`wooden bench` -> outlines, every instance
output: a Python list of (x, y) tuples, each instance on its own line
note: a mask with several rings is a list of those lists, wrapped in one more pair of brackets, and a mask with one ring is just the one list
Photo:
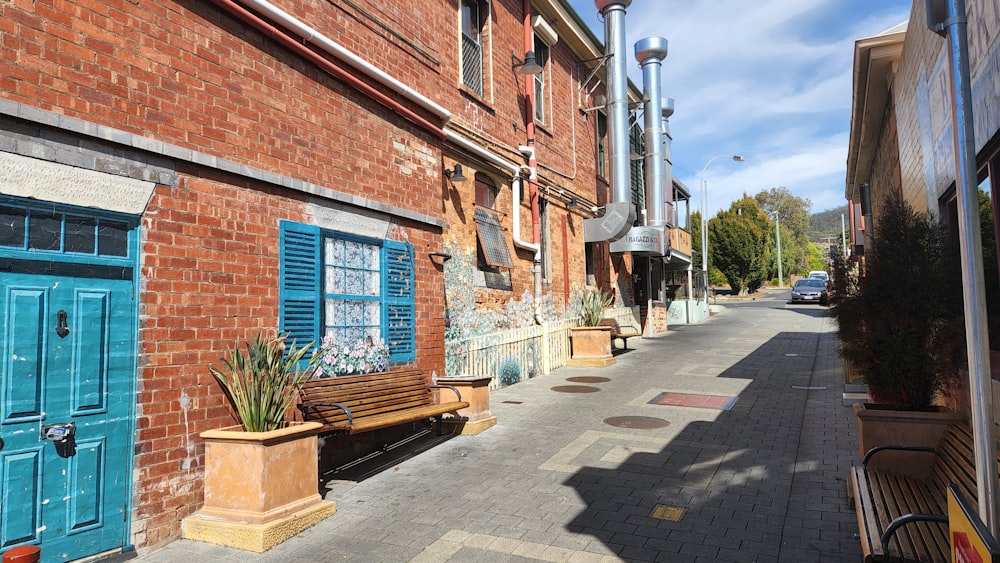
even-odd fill
[[(323, 422), (323, 432), (346, 434), (355, 434), (404, 423), (431, 419), (435, 419), (437, 434), (441, 434), (443, 415), (469, 406), (455, 387), (446, 385), (429, 385), (423, 371), (417, 368), (395, 371), (307, 380), (301, 391), (299, 407), (304, 420)], [(440, 404), (435, 404), (431, 388), (448, 388), (453, 390), (458, 400)]]
[[(972, 432), (967, 424), (956, 424), (950, 427), (935, 448), (898, 446), (880, 446), (872, 449), (865, 455), (862, 466), (851, 468), (849, 485), (856, 511), (863, 554), (866, 561), (883, 561), (946, 562), (951, 560), (948, 523), (947, 486), (953, 483), (971, 502), (976, 503), (977, 491)], [(935, 457), (929, 474), (921, 478), (870, 468), (867, 463), (880, 452), (892, 450), (924, 452)]]
[(611, 327), (611, 332), (612, 342), (617, 338), (622, 340), (623, 344), (623, 349), (627, 349), (627, 342), (628, 338), (637, 337), (641, 337), (641, 332), (631, 326), (627, 327), (628, 331), (623, 331), (616, 319), (610, 318), (605, 318), (600, 321), (599, 326)]

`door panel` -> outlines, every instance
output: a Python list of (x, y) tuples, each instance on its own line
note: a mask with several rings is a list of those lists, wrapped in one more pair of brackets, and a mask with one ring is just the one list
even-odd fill
[[(0, 512), (0, 548), (19, 543), (40, 543), (46, 560), (70, 560), (121, 547), (125, 542), (131, 444), (133, 319), (133, 285), (131, 281), (16, 273), (5, 274), (0, 285), (3, 297), (3, 364), (0, 425), (4, 445), (0, 453)], [(70, 441), (54, 441), (42, 437), (46, 427), (55, 424), (73, 424), (75, 433)]]

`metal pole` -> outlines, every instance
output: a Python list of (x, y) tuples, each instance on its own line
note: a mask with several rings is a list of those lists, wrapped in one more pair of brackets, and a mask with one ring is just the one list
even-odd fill
[(744, 162), (745, 158), (740, 155), (717, 155), (710, 158), (704, 166), (699, 176), (701, 195), (702, 217), (702, 267), (704, 278), (705, 309), (707, 314), (709, 312), (708, 295), (708, 250), (707, 227), (708, 222), (707, 183), (704, 179), (704, 175), (709, 165), (716, 159), (727, 157), (737, 162)]
[[(707, 300), (708, 292), (708, 263), (707, 258), (708, 254), (707, 241), (707, 186), (703, 178), (704, 172), (704, 168), (700, 179), (701, 201), (702, 210), (701, 217), (701, 231), (702, 273), (704, 285), (703, 290), (706, 311), (708, 311), (708, 304)], [(708, 164), (704, 165), (707, 169)]]
[(927, 0), (927, 26), (947, 38), (952, 89), (956, 178), (959, 214), (959, 233), (964, 294), (965, 322), (971, 403), (971, 414), (975, 446), (979, 515), (992, 534), (997, 538), (1000, 513), (998, 505), (998, 474), (994, 425), (985, 298), (977, 183), (966, 11), (964, 0), (945, 0), (944, 5)]
[(845, 224), (845, 219), (844, 214), (841, 214), (841, 218), (842, 252), (842, 256), (847, 257), (847, 246)]
[(777, 248), (777, 260), (779, 283), (779, 288), (783, 288), (782, 260), (780, 234), (780, 218), (776, 212), (775, 215), (776, 232)]

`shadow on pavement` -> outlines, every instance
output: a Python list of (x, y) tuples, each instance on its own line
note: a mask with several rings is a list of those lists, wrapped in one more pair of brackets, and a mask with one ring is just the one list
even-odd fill
[[(718, 410), (714, 421), (690, 423), (657, 452), (655, 443), (617, 463), (614, 451), (642, 449), (656, 431), (623, 433), (620, 439), (607, 437), (592, 444), (575, 458), (590, 463), (572, 474), (564, 483), (573, 487), (588, 506), (566, 527), (571, 532), (591, 535), (626, 560), (715, 561), (859, 561), (862, 553), (851, 532), (856, 530), (853, 511), (847, 505), (844, 471), (831, 470), (821, 455), (809, 456), (805, 452), (822, 452), (823, 447), (800, 446), (800, 437), (810, 388), (815, 358), (822, 333), (780, 333), (717, 377), (745, 379), (748, 383), (729, 410)], [(660, 417), (670, 420), (675, 408), (692, 408), (664, 406)]]

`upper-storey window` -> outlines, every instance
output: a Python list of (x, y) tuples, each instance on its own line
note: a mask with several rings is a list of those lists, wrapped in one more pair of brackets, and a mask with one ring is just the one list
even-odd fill
[(597, 176), (601, 178), (607, 178), (608, 173), (607, 166), (607, 116), (601, 111), (597, 111), (595, 122), (596, 128), (596, 155), (597, 159), (596, 166)]
[(535, 120), (544, 124), (547, 120), (547, 107), (549, 102), (547, 92), (546, 82), (550, 79), (549, 74), (549, 66), (550, 50), (548, 45), (543, 41), (537, 37), (534, 38), (534, 47), (536, 62), (542, 67), (542, 71), (534, 76), (534, 104)]
[(484, 94), (485, 71), (484, 64), (484, 31), (486, 6), (478, 0), (461, 0), (461, 56), (463, 85), (470, 90), (481, 96)]
[(632, 203), (642, 209), (645, 205), (645, 176), (645, 159), (640, 157), (644, 152), (644, 134), (642, 129), (637, 122), (631, 125), (629, 132), (630, 155), (639, 155), (639, 158), (630, 158), (630, 170)]

